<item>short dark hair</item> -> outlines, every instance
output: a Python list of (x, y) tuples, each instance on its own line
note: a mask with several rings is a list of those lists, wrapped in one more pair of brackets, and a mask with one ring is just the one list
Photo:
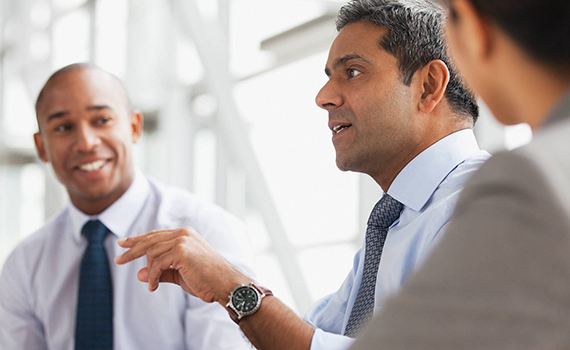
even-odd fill
[(445, 95), (453, 111), (463, 116), (471, 117), (474, 124), (478, 118), (479, 110), (474, 95), (459, 75), (450, 58), (447, 45), (444, 39), (444, 23), (445, 15), (443, 9), (435, 3), (425, 0), (352, 0), (340, 9), (337, 17), (336, 26), (338, 31), (349, 24), (362, 21), (366, 21), (385, 28), (389, 31), (380, 39), (379, 46), (398, 59), (400, 72), (404, 83), (410, 86), (414, 73), (433, 60), (441, 60), (446, 64), (450, 73), (450, 78), (446, 90)]
[[(469, 0), (482, 15), (498, 25), (504, 31), (528, 54), (538, 61), (556, 66), (550, 68), (561, 68), (566, 70), (570, 69), (570, 0)], [(446, 0), (442, 2), (452, 8), (451, 0)]]

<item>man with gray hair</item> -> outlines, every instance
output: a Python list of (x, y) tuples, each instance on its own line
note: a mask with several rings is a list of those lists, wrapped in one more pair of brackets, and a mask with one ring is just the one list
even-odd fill
[(325, 70), (329, 80), (316, 97), (316, 104), (329, 113), (328, 126), (331, 130), (337, 165), (340, 169), (366, 173), (378, 183), (385, 193), (371, 212), (364, 245), (355, 256), (354, 265), (339, 290), (315, 303), (307, 313), (304, 322), (268, 292), (222, 259), (204, 242), (193, 228), (155, 232), (119, 241), (120, 246), (131, 249), (115, 259), (116, 263), (123, 264), (146, 255), (148, 265), (138, 273), (139, 280), (149, 283), (149, 290), (154, 291), (162, 281), (177, 283), (186, 291), (208, 302), (217, 302), (224, 306), (253, 344), (260, 349), (346, 349), (375, 311), (381, 309), (385, 297), (398, 291), (409, 275), (421, 264), (444, 230), (465, 180), (489, 157), (486, 152), (480, 151), (471, 130), (478, 116), (478, 109), (473, 97), (459, 78), (448, 57), (442, 29), (443, 12), (439, 6), (427, 1), (354, 0), (345, 5), (339, 12), (337, 26), (339, 33), (331, 47)]

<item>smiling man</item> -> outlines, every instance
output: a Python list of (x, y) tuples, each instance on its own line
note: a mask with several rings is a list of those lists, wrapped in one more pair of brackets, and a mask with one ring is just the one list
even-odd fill
[(385, 193), (371, 212), (364, 245), (354, 257), (354, 265), (339, 290), (315, 303), (302, 320), (266, 290), (255, 284), (251, 277), (239, 272), (213, 251), (194, 228), (153, 232), (119, 241), (120, 245), (131, 250), (115, 259), (118, 264), (124, 264), (146, 255), (148, 265), (138, 273), (139, 280), (149, 283), (149, 289), (155, 292), (160, 282), (173, 282), (205, 301), (220, 303), (231, 315), (254, 345), (260, 349), (346, 349), (373, 313), (381, 309), (385, 298), (399, 290), (408, 277), (423, 261), (444, 231), (459, 193), (465, 181), (489, 157), (487, 153), (479, 150), (471, 129), (478, 115), (478, 109), (472, 96), (461, 81), (450, 62), (442, 35), (443, 12), (439, 6), (426, 1), (384, 0), (355, 0), (342, 7), (337, 18), (338, 35), (331, 46), (325, 70), (329, 80), (316, 97), (316, 104), (327, 111), (339, 169), (366, 173), (374, 179)]
[(137, 270), (146, 265), (142, 260), (137, 266), (118, 269), (110, 260), (122, 251), (115, 243), (118, 239), (149, 230), (174, 228), (186, 225), (200, 228), (201, 235), (222, 255), (242, 270), (251, 272), (251, 248), (242, 245), (247, 238), (239, 221), (218, 207), (201, 202), (191, 194), (179, 189), (165, 187), (141, 174), (134, 166), (133, 146), (141, 137), (143, 121), (142, 113), (132, 110), (125, 89), (116, 77), (90, 64), (74, 64), (55, 72), (46, 83), (37, 99), (36, 108), (39, 131), (34, 137), (40, 160), (50, 163), (57, 178), (65, 186), (71, 202), (64, 210), (18, 246), (7, 260), (0, 278), (0, 350), (39, 349), (214, 349), (246, 349), (250, 347), (223, 310), (193, 297), (176, 287), (160, 289), (159, 295), (152, 295), (133, 277)]

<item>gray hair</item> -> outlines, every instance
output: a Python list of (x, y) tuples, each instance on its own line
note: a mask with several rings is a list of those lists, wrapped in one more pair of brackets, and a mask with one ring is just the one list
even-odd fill
[(473, 94), (463, 81), (452, 63), (444, 37), (444, 25), (445, 15), (443, 9), (437, 4), (428, 0), (352, 0), (340, 9), (337, 18), (336, 25), (338, 32), (347, 25), (355, 22), (366, 21), (385, 28), (389, 31), (379, 41), (379, 47), (396, 57), (399, 63), (399, 68), (404, 84), (410, 86), (414, 73), (433, 60), (441, 60), (446, 64), (450, 73), (450, 78), (446, 90), (445, 95), (452, 109), (460, 115), (471, 117), (474, 124), (480, 114)]

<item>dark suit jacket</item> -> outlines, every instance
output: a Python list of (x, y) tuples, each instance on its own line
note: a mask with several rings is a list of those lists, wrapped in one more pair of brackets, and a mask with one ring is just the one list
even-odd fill
[(371, 322), (351, 349), (454, 349), (570, 349), (570, 93), (563, 100), (530, 144), (514, 151), (500, 153), (492, 157), (468, 182), (460, 198), (448, 229), (440, 244), (398, 295), (388, 300), (382, 313)]

